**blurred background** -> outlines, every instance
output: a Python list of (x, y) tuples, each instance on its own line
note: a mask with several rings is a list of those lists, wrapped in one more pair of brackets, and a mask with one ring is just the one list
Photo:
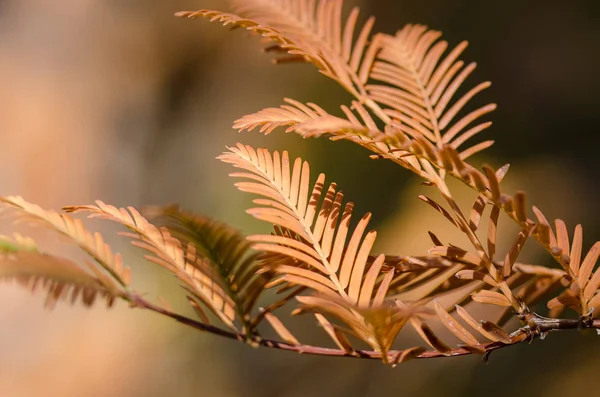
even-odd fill
[[(235, 224), (247, 233), (265, 229), (243, 212), (251, 198), (235, 191), (227, 175), (231, 168), (214, 160), (226, 147), (238, 141), (283, 150), (310, 160), (313, 172), (324, 171), (357, 205), (357, 213), (374, 210), (374, 227), (380, 232), (376, 250), (392, 254), (418, 254), (429, 248), (428, 229), (452, 241), (452, 232), (440, 217), (415, 197), (425, 189), (406, 171), (390, 163), (369, 160), (367, 152), (348, 143), (301, 139), (278, 131), (266, 138), (255, 132), (238, 134), (231, 127), (233, 119), (269, 106), (278, 106), (284, 97), (315, 102), (332, 111), (350, 98), (307, 65), (271, 66), (268, 55), (261, 54), (259, 41), (238, 30), (233, 33), (203, 20), (191, 21), (173, 18), (174, 11), (205, 8), (228, 9), (225, 0), (125, 0), (0, 0), (0, 195), (17, 194), (48, 209), (103, 200), (118, 206), (178, 203), (184, 207)], [(129, 310), (123, 303), (108, 311), (98, 304), (91, 310), (61, 305), (52, 313), (42, 310), (43, 296), (33, 296), (7, 283), (0, 285), (0, 395), (9, 397), (60, 396), (368, 396), (401, 395), (405, 396), (528, 395), (560, 396), (599, 388), (600, 346), (597, 336), (563, 331), (544, 340), (495, 352), (486, 366), (479, 357), (412, 361), (395, 369), (371, 361), (301, 356), (247, 346), (194, 331), (150, 313)], [(466, 38), (471, 43), (462, 58), (480, 65), (468, 82), (473, 85), (488, 78), (495, 84), (475, 101), (479, 105), (493, 101), (500, 105), (490, 118), (495, 125), (483, 134), (496, 140), (495, 146), (475, 160), (497, 166), (510, 162), (512, 166), (506, 180), (506, 190), (524, 189), (549, 218), (562, 217), (571, 228), (578, 222), (584, 222), (586, 247), (598, 237), (600, 229), (596, 211), (598, 191), (598, 121), (600, 10), (594, 2), (398, 0), (345, 1), (347, 6), (360, 5), (364, 15), (377, 15), (376, 30), (392, 33), (407, 23), (421, 23), (442, 31), (452, 47)], [(134, 285), (154, 299), (158, 293), (177, 309), (188, 313), (175, 282), (147, 263), (105, 223), (90, 222), (90, 229), (101, 230), (134, 267)], [(51, 252), (76, 254), (51, 234), (29, 230)], [(328, 343), (310, 320), (297, 327), (299, 337)], [(525, 255), (537, 263), (552, 263), (533, 250)], [(0, 233), (14, 230), (8, 220), (0, 220)], [(457, 189), (464, 203), (473, 199), (472, 193)]]

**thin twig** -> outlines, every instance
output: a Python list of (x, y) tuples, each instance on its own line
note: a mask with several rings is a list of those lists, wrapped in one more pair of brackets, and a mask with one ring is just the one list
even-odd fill
[[(351, 353), (344, 350), (317, 346), (300, 344), (296, 345), (285, 342), (267, 339), (263, 339), (257, 335), (247, 335), (243, 333), (236, 333), (194, 320), (153, 304), (147, 301), (138, 295), (129, 296), (132, 307), (146, 309), (171, 318), (195, 329), (242, 342), (258, 347), (259, 346), (294, 352), (301, 354), (337, 357), (349, 357), (381, 360), (382, 356), (381, 352), (369, 350), (356, 350)], [(583, 316), (579, 319), (562, 319), (546, 318), (535, 313), (527, 312), (521, 319), (529, 324), (510, 334), (511, 343), (495, 342), (484, 343), (474, 346), (487, 354), (495, 350), (523, 342), (545, 337), (546, 332), (571, 329), (582, 329), (587, 328), (600, 329), (600, 319), (593, 319), (588, 316)], [(459, 347), (444, 353), (437, 351), (426, 351), (413, 358), (432, 358), (469, 355), (477, 351), (473, 348)], [(393, 362), (404, 350), (392, 350), (387, 353), (389, 362)]]

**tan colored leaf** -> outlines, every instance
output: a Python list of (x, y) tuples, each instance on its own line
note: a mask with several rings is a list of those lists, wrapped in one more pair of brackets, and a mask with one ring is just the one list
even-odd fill
[(549, 223), (546, 218), (540, 210), (535, 206), (533, 206), (533, 211), (537, 218), (539, 223), (547, 227), (549, 230), (548, 239), (549, 237), (549, 247), (553, 247), (557, 245), (557, 242), (556, 237)]
[(398, 333), (413, 314), (413, 309), (400, 307), (390, 304), (376, 308), (359, 309), (348, 301), (335, 296), (299, 296), (295, 298), (301, 303), (300, 308), (294, 311), (295, 314), (310, 311), (332, 316), (345, 323), (356, 336), (368, 344), (377, 351), (382, 353), (384, 362), (388, 359), (387, 354)]
[(416, 318), (411, 318), (411, 323), (421, 338), (428, 344), (433, 348), (443, 354), (448, 354), (451, 352), (451, 348), (435, 335), (435, 334), (427, 324)]
[(598, 310), (600, 307), (600, 293), (597, 293), (588, 303), (588, 308), (590, 309), (594, 309), (594, 311)]
[(570, 268), (575, 276), (579, 276), (580, 267), (580, 263), (582, 251), (582, 227), (579, 223), (575, 228), (572, 245), (570, 259)]
[(489, 332), (488, 330), (484, 328), (481, 322), (477, 322), (462, 306), (456, 305), (457, 314), (469, 325), (476, 330), (482, 335), (492, 341), (501, 341), (500, 337), (493, 332)]
[(508, 344), (512, 343), (512, 341), (509, 334), (500, 327), (497, 325), (491, 322), (487, 321), (483, 321), (481, 324), (483, 328), (483, 329), (492, 334), (500, 341), (506, 344)]
[(190, 305), (194, 310), (194, 311), (201, 321), (206, 324), (210, 324), (210, 321), (208, 317), (205, 313), (200, 305), (195, 301), (193, 297), (189, 296), (187, 298)]
[(457, 222), (448, 211), (439, 204), (431, 199), (423, 195), (420, 195), (417, 197), (429, 205), (444, 216), (446, 219), (456, 227), (460, 227), (459, 226)]
[(400, 364), (409, 360), (417, 357), (427, 350), (419, 346), (410, 348), (399, 351), (395, 358), (394, 358), (392, 362), (392, 366)]
[(469, 222), (469, 226), (471, 230), (475, 231), (479, 228), (479, 224), (483, 213), (486, 207), (485, 196), (479, 194), (473, 206), (470, 217)]
[(488, 225), (488, 239), (487, 237), (488, 245), (488, 257), (493, 260), (496, 250), (498, 221), (500, 210), (498, 206), (493, 206), (490, 212), (490, 219)]
[(437, 314), (440, 319), (445, 327), (450, 331), (458, 338), (468, 345), (473, 346), (479, 344), (476, 338), (461, 325), (446, 311), (444, 309), (437, 300), (433, 302)]
[[(327, 273), (327, 270), (321, 262), (306, 254), (302, 252), (303, 250), (300, 251), (291, 247), (282, 246), (273, 244), (256, 244), (252, 246), (257, 250), (261, 251), (260, 250), (273, 253), (277, 253), (296, 259), (301, 262), (305, 263), (317, 270), (323, 273)], [(254, 235), (249, 237), (254, 238)]]
[(495, 172), (492, 168), (484, 164), (483, 168), (488, 180), (492, 197), (492, 199), (496, 202), (499, 200), (501, 192), (499, 185), (499, 182)]
[(265, 318), (277, 333), (284, 341), (293, 345), (299, 345), (299, 342), (283, 324), (278, 318), (271, 313), (266, 313)]
[(517, 191), (514, 196), (514, 208), (516, 217), (521, 224), (526, 223), (528, 219), (527, 216), (526, 197), (525, 193), (521, 191)]
[[(493, 140), (488, 140), (470, 147), (467, 149), (459, 153), (461, 159), (465, 160), (470, 157), (492, 146), (496, 142)], [(489, 111), (493, 110), (497, 107), (493, 104), (488, 106)], [(482, 112), (476, 115), (478, 117), (488, 112)]]
[[(245, 191), (260, 195), (262, 200), (254, 202), (267, 205), (247, 211), (256, 218), (272, 224), (281, 230), (289, 231), (288, 235), (255, 235), (248, 238), (258, 250), (287, 257), (295, 261), (288, 265), (281, 263), (272, 263), (268, 268), (282, 276), (266, 286), (281, 285), (282, 281), (296, 283), (326, 294), (335, 293), (352, 304), (368, 307), (371, 302), (376, 282), (381, 272), (384, 257), (379, 261), (369, 263), (370, 253), (376, 236), (375, 232), (366, 229), (371, 216), (367, 214), (361, 219), (346, 242), (353, 205), (346, 205), (341, 212), (343, 196), (334, 182), (325, 190), (325, 176), (321, 173), (311, 190), (309, 186), (309, 166), (305, 161), (300, 168), (301, 159), (296, 159), (291, 172), (288, 152), (270, 152), (265, 149), (257, 149), (239, 144), (218, 158), (248, 172), (235, 174), (240, 178), (250, 179), (254, 182), (239, 182), (235, 185)], [(297, 267), (305, 263), (308, 267)]]
[(581, 265), (578, 277), (578, 281), (579, 285), (582, 289), (585, 289), (589, 278), (596, 263), (600, 254), (600, 242), (596, 242), (588, 252)]
[(214, 270), (207, 259), (199, 256), (195, 245), (190, 243), (184, 250), (180, 241), (172, 236), (166, 227), (159, 229), (150, 223), (134, 207), (119, 208), (97, 201), (95, 206), (85, 206), (69, 207), (68, 210), (72, 212), (79, 211), (88, 212), (90, 217), (95, 217), (119, 223), (127, 227), (132, 233), (123, 233), (132, 239), (132, 244), (149, 252), (145, 258), (164, 267), (171, 272), (183, 283), (183, 287), (210, 310), (225, 324), (233, 330), (237, 330), (234, 320), (236, 316), (236, 305), (224, 288)]
[(202, 17), (228, 25), (240, 26), (262, 35), (277, 44), (272, 49), (289, 53), (288, 58), (280, 58), (281, 62), (300, 60), (311, 62), (325, 75), (333, 79), (350, 91), (360, 91), (366, 81), (378, 47), (376, 40), (368, 40), (374, 22), (373, 18), (368, 19), (359, 31), (358, 36), (354, 38), (357, 26), (358, 8), (353, 9), (344, 24), (342, 20), (342, 0), (322, 0), (318, 2), (301, 2), (297, 4), (288, 2), (274, 4), (270, 2), (249, 2), (236, 0), (234, 4), (235, 12), (241, 16), (213, 11), (203, 10), (195, 12), (179, 12), (177, 16), (191, 18)]
[(343, 350), (347, 353), (351, 355), (355, 355), (355, 352), (346, 336), (341, 332), (334, 327), (323, 315), (319, 313), (315, 313), (315, 317), (316, 317), (320, 325), (324, 328), (327, 333), (339, 348)]
[(482, 260), (477, 254), (471, 253), (457, 247), (438, 246), (431, 248), (428, 252), (432, 255), (437, 255), (457, 259), (464, 263), (469, 264), (473, 266), (478, 267), (482, 265)]
[[(356, 261), (361, 239), (363, 238), (363, 234), (371, 217), (371, 214), (366, 214), (359, 222), (354, 231), (347, 245), (346, 251), (339, 271), (340, 276), (339, 276), (341, 285), (345, 288), (349, 285), (353, 271), (353, 266)], [(371, 240), (370, 244), (372, 245), (373, 241)]]
[(52, 255), (28, 251), (0, 253), (0, 279), (6, 280), (15, 279), (24, 286), (33, 291), (39, 288), (46, 290), (47, 294), (45, 304), (46, 308), (52, 309), (59, 300), (70, 299), (72, 303), (79, 299), (87, 306), (91, 306), (98, 294), (106, 298), (108, 306), (111, 306), (115, 299), (119, 297), (125, 297), (126, 293), (115, 284), (104, 285), (101, 281), (88, 273), (70, 260)]
[(466, 269), (468, 270), (462, 270), (456, 273), (456, 277), (460, 279), (473, 280), (479, 280), (483, 281), (489, 285), (493, 287), (497, 287), (498, 283), (490, 276), (488, 274), (473, 270)]
[(286, 132), (294, 131), (296, 125), (311, 119), (316, 119), (329, 114), (318, 106), (314, 104), (310, 103), (306, 105), (292, 99), (286, 98), (283, 100), (287, 104), (283, 105), (279, 108), (267, 108), (253, 114), (247, 115), (235, 121), (233, 128), (243, 131), (246, 130), (250, 131), (260, 126), (260, 132), (268, 134), (278, 127), (288, 125)]
[[(144, 209), (142, 213), (158, 226), (167, 228), (172, 235), (180, 241), (183, 247), (192, 244), (195, 248), (197, 257), (205, 259), (204, 263), (208, 264), (212, 271), (208, 273), (211, 277), (218, 277), (218, 283), (235, 304), (236, 315), (242, 324), (248, 325), (250, 313), (272, 275), (268, 270), (262, 269), (257, 259), (258, 253), (251, 249), (251, 243), (237, 230), (224, 223), (183, 210), (176, 206), (150, 207)], [(199, 260), (192, 258), (191, 265), (199, 264)], [(285, 182), (289, 175), (284, 175), (281, 179)], [(269, 236), (273, 238), (286, 239), (281, 236)], [(298, 241), (288, 239), (284, 241)]]
[(524, 246), (529, 235), (529, 228), (524, 230), (519, 231), (517, 236), (513, 242), (513, 244), (507, 253), (504, 260), (503, 269), (503, 274), (504, 278), (508, 278), (512, 272), (515, 263)]
[(541, 244), (545, 247), (550, 247), (551, 245), (551, 233), (553, 233), (550, 226), (546, 224), (540, 223), (539, 223), (534, 226), (533, 232), (538, 238)]
[[(101, 234), (97, 233), (93, 234), (86, 229), (80, 219), (74, 219), (67, 214), (57, 212), (43, 209), (37, 205), (25, 201), (22, 197), (14, 196), (0, 197), (0, 203), (15, 210), (17, 215), (28, 221), (32, 222), (39, 223), (56, 231), (70, 240), (85, 252), (113, 278), (122, 286), (127, 286), (131, 279), (130, 270), (124, 266), (120, 254), (113, 254), (111, 248), (105, 243)], [(95, 266), (90, 263), (89, 266), (91, 271), (96, 271)], [(104, 282), (108, 282), (109, 276), (103, 276)]]
[(581, 303), (579, 298), (572, 290), (568, 289), (563, 291), (559, 296), (548, 301), (547, 306), (550, 309), (555, 309), (561, 306), (570, 307), (580, 312), (579, 308)]
[[(465, 131), (471, 124), (496, 107), (492, 103), (469, 113), (453, 124), (453, 120), (465, 105), (479, 92), (489, 86), (488, 82), (479, 84), (461, 97), (453, 101), (454, 95), (476, 65), (472, 64), (461, 70), (464, 62), (456, 60), (466, 46), (466, 42), (462, 43), (443, 58), (448, 43), (438, 40), (441, 34), (435, 31), (428, 31), (424, 25), (408, 25), (394, 36), (386, 35), (378, 35), (381, 47), (371, 72), (371, 78), (385, 84), (371, 84), (366, 87), (371, 98), (396, 112), (395, 117), (403, 124), (409, 124), (413, 132), (419, 132), (419, 136), (431, 142), (446, 144), (452, 143), (456, 148), (475, 135), (489, 126), (489, 123), (480, 124)], [(487, 143), (462, 151), (465, 158), (486, 147)], [(445, 168), (449, 169), (449, 164), (446, 160)]]
[(377, 290), (376, 295), (372, 302), (372, 307), (376, 308), (382, 305), (386, 296), (387, 296), (389, 289), (395, 273), (394, 269), (390, 269), (392, 270), (387, 271), (384, 276)]
[(557, 243), (563, 254), (569, 256), (570, 254), (570, 247), (568, 231), (566, 225), (564, 221), (560, 219), (555, 219), (555, 225), (556, 231)]
[(376, 281), (381, 272), (381, 269), (385, 259), (385, 255), (381, 254), (375, 260), (372, 264), (365, 276), (362, 285), (358, 302), (358, 307), (369, 307), (372, 301)]
[(506, 307), (511, 306), (511, 303), (507, 297), (500, 293), (492, 291), (484, 290), (480, 291), (472, 294), (471, 296), (474, 301), (485, 304), (490, 304), (500, 306), (504, 306)]
[(419, 286), (409, 288), (404, 292), (397, 294), (396, 298), (403, 301), (418, 301), (429, 296), (443, 284), (454, 277), (456, 273), (465, 266), (461, 264), (457, 264), (439, 273), (432, 269), (433, 276), (428, 278), (429, 274), (424, 273), (424, 281), (417, 285)]
[[(286, 274), (282, 276), (279, 279), (287, 283), (293, 284), (295, 286), (300, 285), (320, 293), (321, 294), (329, 296), (336, 296), (336, 293), (327, 286), (311, 278), (302, 277), (291, 274)], [(267, 285), (267, 288), (277, 285), (275, 284), (271, 285)]]
[(322, 275), (311, 270), (305, 269), (300, 267), (288, 265), (276, 265), (273, 270), (278, 274), (289, 275), (293, 275), (313, 281), (321, 284), (325, 287), (335, 292), (336, 287), (334, 283), (329, 278)]
[(590, 299), (595, 295), (597, 291), (600, 287), (600, 268), (594, 272), (594, 273), (589, 281), (585, 287), (583, 295), (584, 295), (585, 299)]
[[(368, 257), (370, 253), (376, 237), (376, 231), (370, 231), (365, 236), (358, 252), (352, 268), (352, 271), (350, 281), (348, 288), (348, 295), (352, 302), (357, 303), (359, 302), (359, 296), (365, 275), (365, 270)], [(365, 289), (365, 293), (369, 293), (369, 285)], [(363, 302), (367, 302), (366, 297)]]

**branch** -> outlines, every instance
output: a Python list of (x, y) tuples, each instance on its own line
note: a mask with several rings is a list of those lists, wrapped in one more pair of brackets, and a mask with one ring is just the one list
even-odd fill
[(138, 295), (130, 295), (128, 299), (132, 308), (136, 308), (147, 309), (171, 318), (181, 323), (198, 330), (207, 332), (224, 337), (241, 341), (245, 340), (241, 334), (232, 332), (207, 324), (200, 322), (178, 314), (166, 309), (153, 304), (144, 299)]
[(543, 339), (548, 332), (555, 331), (573, 329), (583, 330), (587, 328), (600, 330), (600, 319), (593, 319), (592, 316), (593, 309), (588, 315), (581, 316), (577, 319), (567, 319), (547, 318), (531, 312), (519, 316), (519, 318), (527, 324), (523, 329), (534, 333), (534, 336), (539, 336)]
[[(367, 359), (382, 359), (382, 353), (371, 350), (356, 350), (350, 353), (346, 350), (301, 344), (293, 344), (276, 340), (264, 339), (259, 336), (233, 332), (194, 320), (148, 302), (139, 295), (133, 295), (129, 297), (132, 307), (146, 309), (171, 318), (181, 323), (198, 330), (246, 343), (254, 347), (264, 347), (294, 352), (300, 354), (337, 357), (349, 357)], [(484, 352), (484, 359), (493, 351), (505, 347), (524, 342), (529, 342), (537, 338), (544, 339), (548, 332), (571, 329), (581, 330), (587, 328), (600, 329), (600, 319), (594, 319), (589, 315), (583, 316), (579, 319), (556, 319), (543, 317), (535, 313), (529, 312), (525, 309), (526, 313), (520, 316), (527, 325), (518, 329), (510, 335), (511, 343), (495, 342), (484, 343), (477, 345), (479, 352), (472, 348), (459, 347), (444, 353), (437, 351), (426, 351), (412, 357), (421, 359), (460, 356)], [(406, 350), (389, 350), (388, 355), (388, 362), (397, 363), (399, 359)]]

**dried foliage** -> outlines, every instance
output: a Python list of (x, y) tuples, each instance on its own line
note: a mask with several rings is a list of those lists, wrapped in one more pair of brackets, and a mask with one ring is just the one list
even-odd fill
[[(440, 39), (441, 33), (420, 25), (408, 25), (393, 35), (372, 33), (374, 18), (360, 24), (357, 7), (343, 18), (342, 0), (235, 0), (232, 14), (208, 10), (177, 13), (179, 17), (202, 18), (250, 31), (270, 42), (266, 50), (277, 54), (276, 63), (308, 62), (355, 97), (351, 103), (341, 105), (342, 116), (336, 116), (317, 105), (284, 98), (284, 104), (241, 117), (233, 125), (239, 131), (258, 129), (266, 135), (281, 127), (305, 137), (327, 136), (334, 140), (349, 140), (369, 150), (373, 158), (390, 160), (409, 170), (441, 194), (442, 203), (422, 194), (419, 198), (443, 217), (470, 242), (467, 248), (444, 243), (431, 231), (432, 248), (421, 256), (396, 256), (372, 252), (377, 232), (368, 229), (370, 213), (351, 224), (354, 207), (333, 182), (326, 185), (323, 173), (311, 180), (309, 164), (298, 157), (292, 162), (289, 154), (237, 143), (217, 158), (237, 169), (231, 174), (239, 190), (256, 196), (248, 214), (272, 227), (273, 233), (244, 236), (228, 225), (175, 207), (151, 207), (139, 212), (133, 208), (117, 208), (98, 201), (96, 205), (66, 207), (65, 212), (83, 212), (124, 225), (133, 244), (146, 251), (145, 258), (167, 269), (179, 280), (198, 319), (191, 319), (150, 303), (130, 288), (130, 272), (118, 254), (114, 255), (100, 234), (87, 232), (81, 221), (61, 212), (46, 211), (17, 197), (3, 197), (0, 202), (20, 219), (42, 224), (63, 235), (94, 259), (81, 266), (67, 259), (39, 252), (33, 240), (20, 236), (0, 238), (0, 278), (17, 280), (32, 289), (41, 284), (48, 292), (47, 305), (69, 296), (73, 302), (79, 295), (88, 306), (99, 293), (111, 303), (118, 298), (167, 316), (200, 330), (257, 345), (309, 354), (380, 359), (393, 366), (411, 359), (488, 353), (499, 348), (545, 336), (550, 330), (600, 328), (600, 321), (593, 316), (600, 305), (600, 270), (595, 268), (600, 252), (600, 241), (584, 254), (582, 225), (570, 231), (563, 220), (549, 221), (535, 205), (530, 211), (524, 192), (506, 193), (501, 185), (509, 167), (473, 166), (466, 160), (494, 144), (491, 140), (470, 145), (470, 139), (492, 124), (482, 120), (496, 105), (469, 106), (475, 96), (491, 84), (486, 81), (468, 89), (466, 81), (476, 66), (458, 59), (467, 46), (466, 41), (447, 51), (448, 43)], [(336, 348), (305, 345), (274, 312), (292, 305), (291, 314), (311, 313)], [(559, 269), (519, 262), (520, 252), (528, 240), (535, 240), (557, 261)], [(450, 175), (475, 190), (474, 205), (461, 209), (446, 183)], [(499, 223), (502, 212), (520, 228), (507, 252), (498, 252)], [(404, 326), (412, 327), (422, 339), (421, 346), (397, 347)], [(480, 320), (468, 312), (474, 305), (484, 305), (490, 315)], [(262, 338), (261, 327), (267, 325), (279, 335), (280, 341)], [(530, 310), (530, 306), (547, 300), (547, 318)], [(263, 307), (257, 307), (264, 290), (275, 289)], [(504, 328), (510, 318), (518, 318), (521, 326), (511, 331)], [(577, 313), (574, 319), (560, 317), (567, 307)], [(443, 326), (448, 332), (433, 331)]]
[(252, 312), (260, 295), (271, 278), (271, 274), (267, 272), (262, 272), (257, 259), (258, 252), (251, 248), (251, 243), (238, 231), (223, 223), (182, 210), (176, 206), (148, 208), (144, 210), (145, 215), (159, 225), (164, 225), (172, 235), (178, 239), (183, 247), (188, 247), (196, 251), (196, 255), (203, 258), (201, 264), (210, 275), (212, 281), (217, 282), (234, 304), (236, 314), (245, 332), (254, 332), (255, 321), (251, 318)]

